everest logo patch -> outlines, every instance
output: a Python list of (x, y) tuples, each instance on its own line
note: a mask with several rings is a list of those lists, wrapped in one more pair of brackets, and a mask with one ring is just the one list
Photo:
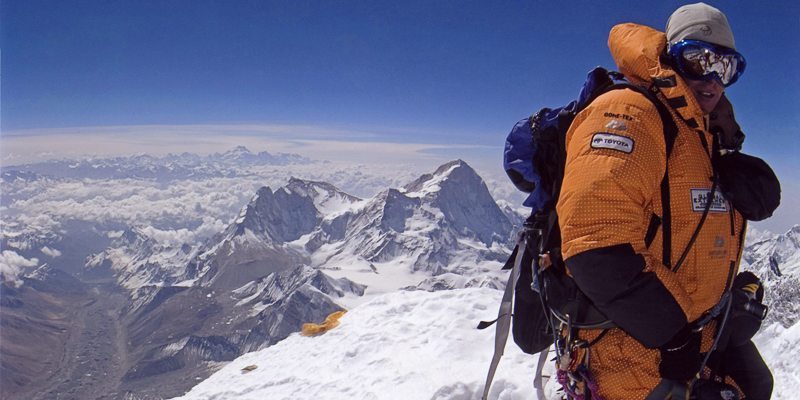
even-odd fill
[[(710, 189), (691, 189), (692, 203), (692, 208), (693, 212), (704, 212), (706, 206), (708, 202), (711, 191)], [(727, 201), (721, 193), (715, 191), (714, 197), (711, 201), (709, 212), (726, 213), (729, 211)]]
[(626, 129), (626, 124), (624, 121), (612, 120), (606, 125), (606, 128), (611, 129), (615, 129), (625, 131)]
[(591, 147), (595, 149), (607, 149), (619, 151), (628, 154), (632, 153), (634, 146), (634, 141), (631, 139), (623, 136), (607, 133), (597, 133), (592, 136)]

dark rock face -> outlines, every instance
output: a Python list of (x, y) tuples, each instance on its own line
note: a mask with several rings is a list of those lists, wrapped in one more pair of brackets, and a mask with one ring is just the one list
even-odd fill
[[(72, 313), (65, 300), (54, 298), (29, 287), (14, 288), (4, 281), (0, 286), (2, 327), (0, 331), (2, 363), (0, 367), (0, 397), (7, 398), (34, 390), (31, 384), (41, 380), (50, 375), (63, 356), (70, 326), (79, 319), (79, 315)], [(77, 295), (72, 301), (79, 304), (87, 299)]]
[(166, 345), (153, 349), (136, 365), (129, 370), (122, 378), (123, 382), (131, 382), (140, 379), (179, 370), (191, 364), (195, 364), (205, 361), (232, 361), (241, 354), (239, 348), (223, 337), (218, 336), (198, 337), (190, 335), (180, 342)]
[(398, 233), (402, 233), (405, 231), (406, 220), (411, 218), (419, 207), (422, 201), (418, 198), (409, 198), (396, 189), (389, 189), (386, 195), (383, 206), (383, 212), (380, 226), (385, 230), (391, 230)]
[(236, 235), (243, 235), (245, 229), (269, 239), (276, 244), (281, 244), (299, 239), (303, 235), (311, 232), (316, 228), (317, 218), (317, 211), (311, 198), (300, 194), (281, 189), (273, 193), (269, 187), (263, 187), (258, 192), (255, 199), (248, 205), (241, 222), (237, 224)]
[[(355, 253), (371, 262), (381, 262), (415, 253), (414, 271), (426, 271), (436, 275), (454, 271), (450, 266), (452, 260), (464, 251), (473, 252), (477, 258), (484, 260), (499, 260), (507, 257), (506, 251), (495, 248), (492, 243), (500, 243), (503, 249), (509, 245), (514, 227), (508, 217), (495, 203), (482, 179), (463, 161), (458, 160), (441, 166), (434, 174), (426, 174), (405, 186), (402, 190), (390, 189), (379, 194), (358, 211), (347, 216), (344, 242), (353, 247)], [(481, 242), (485, 248), (478, 250), (461, 242)]]
[[(192, 270), (200, 276), (200, 284), (222, 289), (234, 289), (251, 281), (301, 264), (307, 264), (306, 257), (295, 250), (288, 248), (285, 244), (313, 231), (318, 223), (318, 212), (311, 198), (282, 189), (273, 193), (270, 188), (265, 187), (260, 189), (254, 198), (245, 208), (237, 221), (223, 233), (214, 237), (200, 249), (197, 256), (192, 260)], [(197, 276), (185, 276), (184, 279), (192, 279)]]
[(365, 287), (345, 279), (334, 279), (311, 267), (297, 267), (253, 281), (235, 290), (226, 290), (198, 286), (183, 288), (142, 288), (137, 296), (143, 301), (135, 306), (124, 310), (122, 321), (128, 331), (128, 350), (136, 361), (125, 371), (120, 388), (124, 391), (139, 393), (141, 385), (160, 389), (155, 392), (162, 396), (178, 396), (198, 382), (189, 380), (184, 384), (165, 383), (177, 376), (191, 372), (206, 377), (213, 371), (207, 368), (208, 363), (230, 361), (245, 353), (269, 346), (300, 330), (303, 323), (321, 323), (331, 313), (344, 309), (332, 300), (348, 293), (363, 295)]

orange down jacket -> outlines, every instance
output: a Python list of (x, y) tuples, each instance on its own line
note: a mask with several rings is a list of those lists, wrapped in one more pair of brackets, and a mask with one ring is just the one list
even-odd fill
[[(662, 122), (654, 105), (642, 95), (631, 90), (614, 90), (599, 97), (577, 116), (566, 136), (567, 157), (564, 179), (557, 208), (562, 235), (562, 252), (567, 268), (581, 288), (621, 329), (613, 329), (591, 348), (589, 368), (605, 399), (644, 399), (660, 381), (658, 366), (660, 354), (656, 348), (666, 342), (686, 324), (697, 319), (718, 303), (737, 272), (742, 250), (745, 221), (720, 194), (715, 194), (710, 211), (697, 238), (677, 272), (673, 270), (699, 223), (712, 186), (712, 168), (710, 158), (712, 136), (708, 133), (706, 116), (681, 78), (659, 59), (666, 45), (666, 34), (641, 25), (623, 24), (612, 28), (609, 39), (609, 47), (620, 71), (631, 81), (645, 85), (655, 84), (660, 90), (659, 98), (670, 109), (679, 130), (671, 155), (667, 158)], [(666, 172), (668, 176), (668, 207), (662, 207), (662, 182)], [(714, 329), (709, 325), (704, 331), (704, 351), (709, 348)], [(582, 334), (590, 340), (598, 335), (598, 331), (587, 331)], [(665, 229), (671, 232), (669, 241), (664, 238)]]

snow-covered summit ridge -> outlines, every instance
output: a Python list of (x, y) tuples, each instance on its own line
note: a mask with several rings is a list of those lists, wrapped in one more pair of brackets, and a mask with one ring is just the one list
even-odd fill
[[(353, 399), (429, 399), (452, 400), (478, 398), (481, 393), (494, 346), (494, 332), (474, 329), (479, 320), (492, 318), (503, 292), (486, 288), (471, 288), (430, 293), (422, 291), (389, 293), (351, 310), (340, 319), (341, 325), (321, 335), (309, 337), (294, 334), (272, 347), (243, 355), (194, 388), (180, 399), (251, 399), (272, 398), (348, 400)], [(490, 394), (490, 399), (535, 398), (535, 392), (530, 382), (536, 358), (524, 354), (513, 344), (507, 347)]]

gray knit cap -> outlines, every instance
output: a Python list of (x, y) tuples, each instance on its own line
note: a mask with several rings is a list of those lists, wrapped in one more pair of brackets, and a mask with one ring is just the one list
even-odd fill
[(736, 50), (733, 34), (726, 17), (722, 12), (715, 8), (703, 3), (697, 3), (680, 7), (670, 17), (667, 24), (666, 32), (669, 43), (675, 43), (687, 39), (699, 40), (733, 49)]

